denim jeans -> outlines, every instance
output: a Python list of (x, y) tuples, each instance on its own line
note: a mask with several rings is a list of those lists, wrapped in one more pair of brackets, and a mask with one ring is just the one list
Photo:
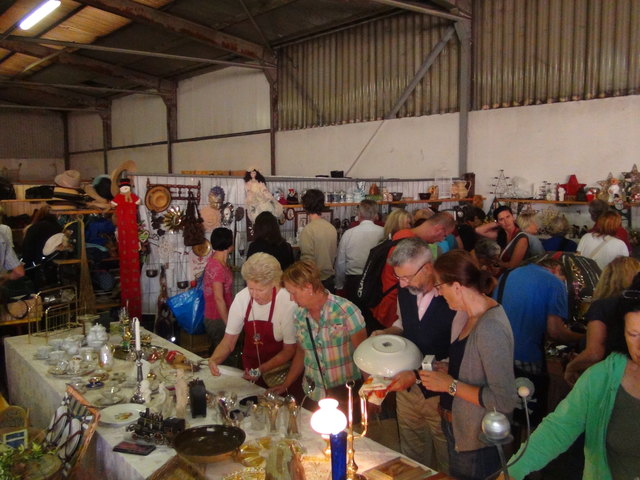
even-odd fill
[(499, 473), (501, 466), (499, 455), (497, 447), (491, 446), (471, 451), (459, 452), (455, 451), (455, 441), (451, 422), (442, 419), (442, 429), (447, 440), (449, 455), (449, 463), (450, 475), (458, 480), (484, 480), (493, 473)]

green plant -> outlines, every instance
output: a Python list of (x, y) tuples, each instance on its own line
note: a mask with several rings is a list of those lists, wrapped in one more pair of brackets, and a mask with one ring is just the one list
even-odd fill
[(41, 444), (33, 443), (27, 449), (24, 444), (17, 448), (13, 448), (3, 445), (0, 451), (0, 479), (7, 480), (21, 480), (25, 474), (28, 463), (33, 460), (41, 458), (46, 452)]

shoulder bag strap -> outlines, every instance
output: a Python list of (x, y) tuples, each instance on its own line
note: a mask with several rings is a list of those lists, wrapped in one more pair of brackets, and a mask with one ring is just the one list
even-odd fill
[(593, 252), (590, 253), (589, 257), (593, 259), (595, 257), (596, 257), (599, 252), (602, 248), (606, 244), (610, 237), (607, 235), (605, 235), (602, 242), (595, 248)]
[(325, 392), (327, 391), (327, 387), (324, 376), (322, 368), (320, 363), (319, 358), (316, 347), (311, 328), (310, 322), (308, 316), (305, 316), (308, 329), (309, 335), (312, 345), (314, 353), (320, 374)]

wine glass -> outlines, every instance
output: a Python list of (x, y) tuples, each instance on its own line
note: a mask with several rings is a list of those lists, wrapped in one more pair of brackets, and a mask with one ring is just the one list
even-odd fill
[(244, 257), (246, 250), (246, 240), (243, 235), (238, 237), (237, 244), (238, 252), (241, 258), (245, 258)]

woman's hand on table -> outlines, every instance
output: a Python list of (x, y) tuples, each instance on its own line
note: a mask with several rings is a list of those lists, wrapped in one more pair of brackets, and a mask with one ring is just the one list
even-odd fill
[(211, 358), (208, 358), (208, 364), (210, 371), (213, 376), (220, 376), (221, 374), (219, 370), (218, 366), (215, 361)]
[(429, 390), (435, 392), (446, 392), (453, 381), (453, 377), (444, 372), (438, 371), (432, 371), (420, 370), (420, 376), (422, 380), (422, 385)]

